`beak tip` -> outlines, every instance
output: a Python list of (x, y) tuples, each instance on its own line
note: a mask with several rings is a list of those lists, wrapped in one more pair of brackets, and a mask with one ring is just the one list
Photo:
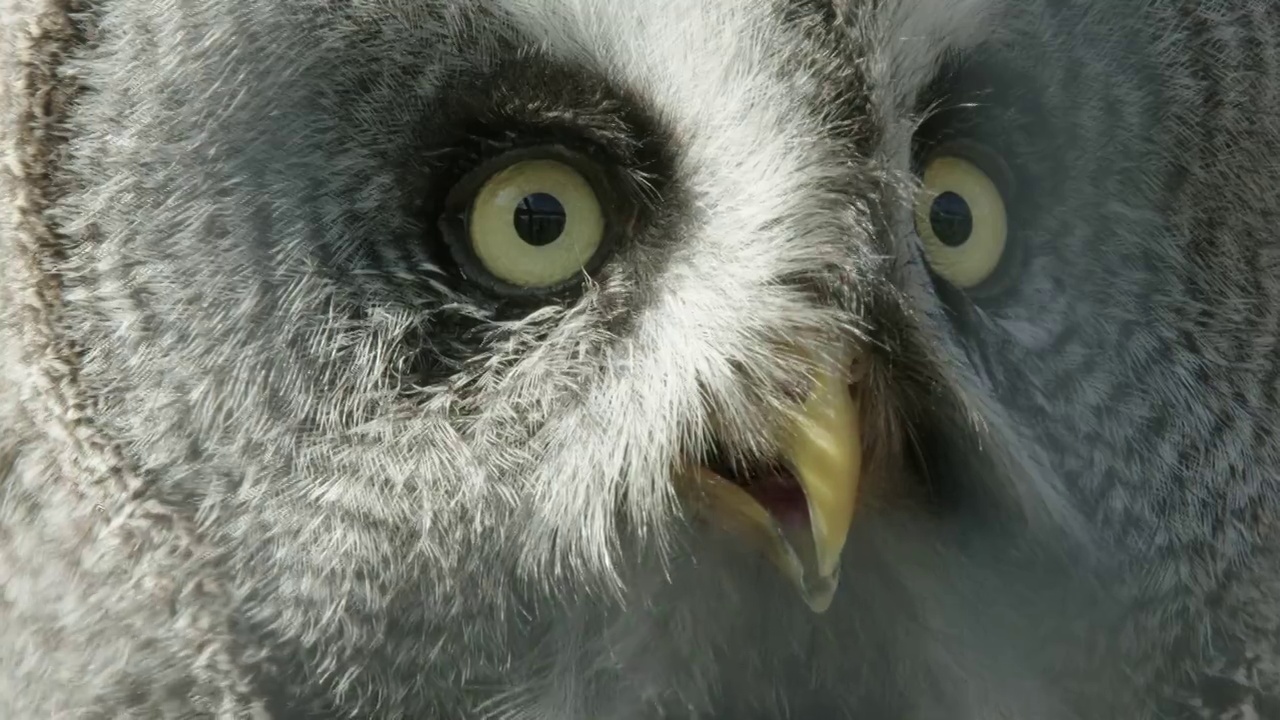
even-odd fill
[(803, 598), (813, 613), (820, 615), (826, 613), (830, 608), (839, 585), (839, 570), (838, 565), (834, 573), (823, 574), (815, 578), (807, 578), (803, 585)]

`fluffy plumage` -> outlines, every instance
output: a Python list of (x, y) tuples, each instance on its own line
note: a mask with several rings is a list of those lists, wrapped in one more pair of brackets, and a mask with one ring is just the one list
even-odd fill
[[(482, 0), (5, 0), (0, 3), (0, 203), (0, 715), (7, 717), (422, 717), (518, 720), (659, 718), (1279, 718), (1276, 503), (1280, 304), (1272, 206), (1280, 168), (1280, 5), (1246, 0), (776, 0)], [(749, 458), (770, 453), (774, 418), (814, 368), (783, 349), (801, 341), (813, 359), (859, 348), (867, 446), (866, 483), (834, 607), (817, 617), (761, 558), (693, 518), (671, 488), (678, 466), (719, 444)], [(443, 194), (475, 162), (516, 144), (571, 143), (616, 171), (639, 216), (615, 254), (574, 293), (532, 304), (504, 301), (457, 276), (435, 225)], [(912, 220), (922, 143), (961, 137), (992, 150), (1014, 180), (1007, 201), (1018, 266), (998, 291), (962, 293), (928, 272)]]

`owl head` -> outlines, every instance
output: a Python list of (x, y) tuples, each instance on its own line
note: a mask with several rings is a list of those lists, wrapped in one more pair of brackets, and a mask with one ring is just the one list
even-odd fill
[[(1174, 247), (1155, 241), (1165, 227), (1154, 194), (1169, 158), (1149, 146), (1142, 77), (1116, 74), (1123, 14), (984, 0), (852, 2), (363, 2), (235, 1), (175, 15), (149, 3), (122, 2), (101, 14), (64, 165), (75, 180), (55, 213), (72, 244), (58, 261), (96, 415), (172, 502), (191, 508), (226, 548), (249, 593), (274, 598), (277, 621), (316, 635), (367, 609), (460, 608), (463, 598), (635, 592), (639, 578), (672, 563), (722, 569), (699, 593), (748, 593), (763, 566), (796, 608), (828, 609), (858, 558), (893, 552), (883, 540), (893, 528), (1074, 535), (1082, 496), (1116, 478), (1140, 476), (1152, 458), (1124, 450), (1145, 416), (1113, 409), (1153, 405), (1183, 370), (1155, 363), (1170, 339), (1162, 320), (1179, 305), (1158, 290), (1184, 266)], [(1120, 516), (1136, 506), (1098, 504)], [(156, 43), (131, 40), (144, 27)]]

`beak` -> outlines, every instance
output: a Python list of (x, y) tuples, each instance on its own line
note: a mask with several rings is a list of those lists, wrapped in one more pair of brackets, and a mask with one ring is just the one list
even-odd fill
[(862, 446), (858, 403), (841, 375), (827, 372), (816, 381), (808, 399), (794, 418), (782, 445), (782, 463), (789, 469), (804, 494), (808, 512), (806, 520), (798, 523), (781, 521), (742, 486), (702, 467), (696, 474), (696, 484), (702, 492), (703, 510), (721, 525), (756, 545), (798, 588), (807, 604), (816, 614), (827, 611), (838, 587), (840, 560), (855, 510), (862, 460)]

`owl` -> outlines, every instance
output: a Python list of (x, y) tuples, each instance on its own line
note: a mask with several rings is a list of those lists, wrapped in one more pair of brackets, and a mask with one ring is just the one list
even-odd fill
[(0, 717), (13, 718), (580, 720), (1115, 720), (1280, 718), (1280, 240), (1280, 3), (1249, 0), (0, 0)]

